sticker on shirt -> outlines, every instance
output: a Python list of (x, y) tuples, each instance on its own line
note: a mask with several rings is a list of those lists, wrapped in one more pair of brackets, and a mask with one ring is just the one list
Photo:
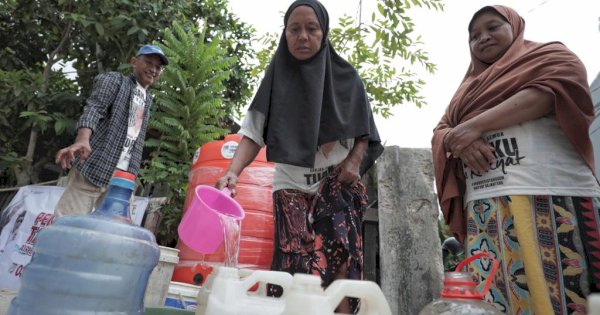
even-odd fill
[(498, 132), (485, 137), (485, 140), (492, 145), (495, 151), (496, 162), (491, 164), (490, 170), (486, 173), (481, 174), (478, 172), (471, 169), (464, 164), (463, 165), (465, 178), (471, 183), (471, 188), (475, 191), (502, 185), (511, 168), (521, 164), (522, 160), (527, 157), (522, 156), (519, 150), (518, 141), (516, 137), (505, 136), (503, 132)]

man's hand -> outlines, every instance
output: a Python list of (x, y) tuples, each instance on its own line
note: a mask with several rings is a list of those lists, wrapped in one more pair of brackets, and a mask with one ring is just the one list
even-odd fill
[(79, 154), (79, 158), (82, 162), (86, 160), (89, 156), (91, 152), (89, 141), (78, 141), (73, 144), (58, 151), (55, 158), (55, 163), (60, 166), (64, 169), (69, 169), (72, 167), (72, 163), (75, 159), (77, 153)]
[(85, 161), (89, 156), (91, 152), (91, 148), (89, 140), (92, 134), (92, 130), (89, 128), (85, 128), (83, 127), (78, 129), (77, 134), (76, 140), (73, 144), (58, 151), (55, 158), (55, 163), (60, 166), (64, 169), (70, 169), (72, 166), (72, 162), (75, 160), (76, 154), (79, 154), (79, 158), (81, 162)]

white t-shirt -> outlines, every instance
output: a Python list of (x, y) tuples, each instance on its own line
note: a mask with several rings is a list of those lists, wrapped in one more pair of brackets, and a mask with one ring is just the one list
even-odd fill
[[(354, 139), (347, 139), (327, 145), (320, 146), (317, 150), (315, 157), (314, 168), (309, 168), (280, 163), (275, 163), (275, 170), (273, 184), (273, 191), (284, 189), (297, 189), (307, 193), (316, 193), (320, 184), (320, 180), (327, 176), (332, 169), (346, 158), (354, 146)], [(263, 114), (257, 111), (249, 111), (243, 121), (239, 134), (249, 138), (262, 147), (266, 146), (263, 137), (264, 122), (265, 118)]]
[(464, 165), (464, 173), (466, 180), (465, 202), (487, 198), (508, 195), (551, 195), (574, 196), (588, 196), (593, 197), (600, 196), (600, 188), (597, 181), (588, 167), (575, 149), (559, 126), (554, 116), (547, 116), (504, 129), (490, 132), (484, 134), (484, 139), (495, 147), (497, 161), (487, 173), (479, 174)]
[(144, 117), (144, 113), (146, 98), (146, 89), (142, 87), (138, 82), (130, 105), (128, 123), (127, 136), (116, 168), (127, 171), (131, 155), (134, 144), (140, 132)]

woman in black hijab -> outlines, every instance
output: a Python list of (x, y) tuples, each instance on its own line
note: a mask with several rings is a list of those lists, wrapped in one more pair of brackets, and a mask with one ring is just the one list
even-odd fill
[[(242, 170), (253, 161), (262, 146), (266, 145), (267, 159), (275, 163), (273, 194), (275, 225), (275, 246), (271, 270), (319, 274), (325, 287), (336, 279), (362, 279), (362, 219), (367, 203), (366, 189), (359, 179), (383, 151), (365, 90), (357, 71), (336, 53), (328, 40), (329, 22), (328, 13), (321, 3), (315, 0), (299, 0), (292, 3), (284, 17), (285, 27), (276, 52), (250, 107), (239, 133), (243, 136), (226, 174), (215, 185), (220, 189), (228, 187), (235, 197), (237, 178)], [(339, 311), (348, 310), (348, 303), (344, 301)]]

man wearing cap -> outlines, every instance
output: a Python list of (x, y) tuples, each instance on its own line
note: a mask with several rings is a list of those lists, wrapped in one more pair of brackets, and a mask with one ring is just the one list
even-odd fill
[(128, 77), (116, 72), (102, 73), (95, 77), (93, 87), (77, 125), (77, 136), (73, 144), (60, 150), (56, 155), (56, 163), (65, 169), (70, 169), (65, 190), (55, 209), (55, 217), (66, 215), (80, 215), (90, 213), (101, 201), (112, 176), (116, 169), (126, 171), (137, 176), (141, 162), (144, 140), (149, 118), (149, 110), (152, 103), (152, 96), (147, 90), (160, 76), (164, 66), (168, 65), (168, 59), (159, 47), (152, 45), (145, 45), (139, 49), (135, 57), (132, 57), (130, 62), (133, 68), (133, 75)]

